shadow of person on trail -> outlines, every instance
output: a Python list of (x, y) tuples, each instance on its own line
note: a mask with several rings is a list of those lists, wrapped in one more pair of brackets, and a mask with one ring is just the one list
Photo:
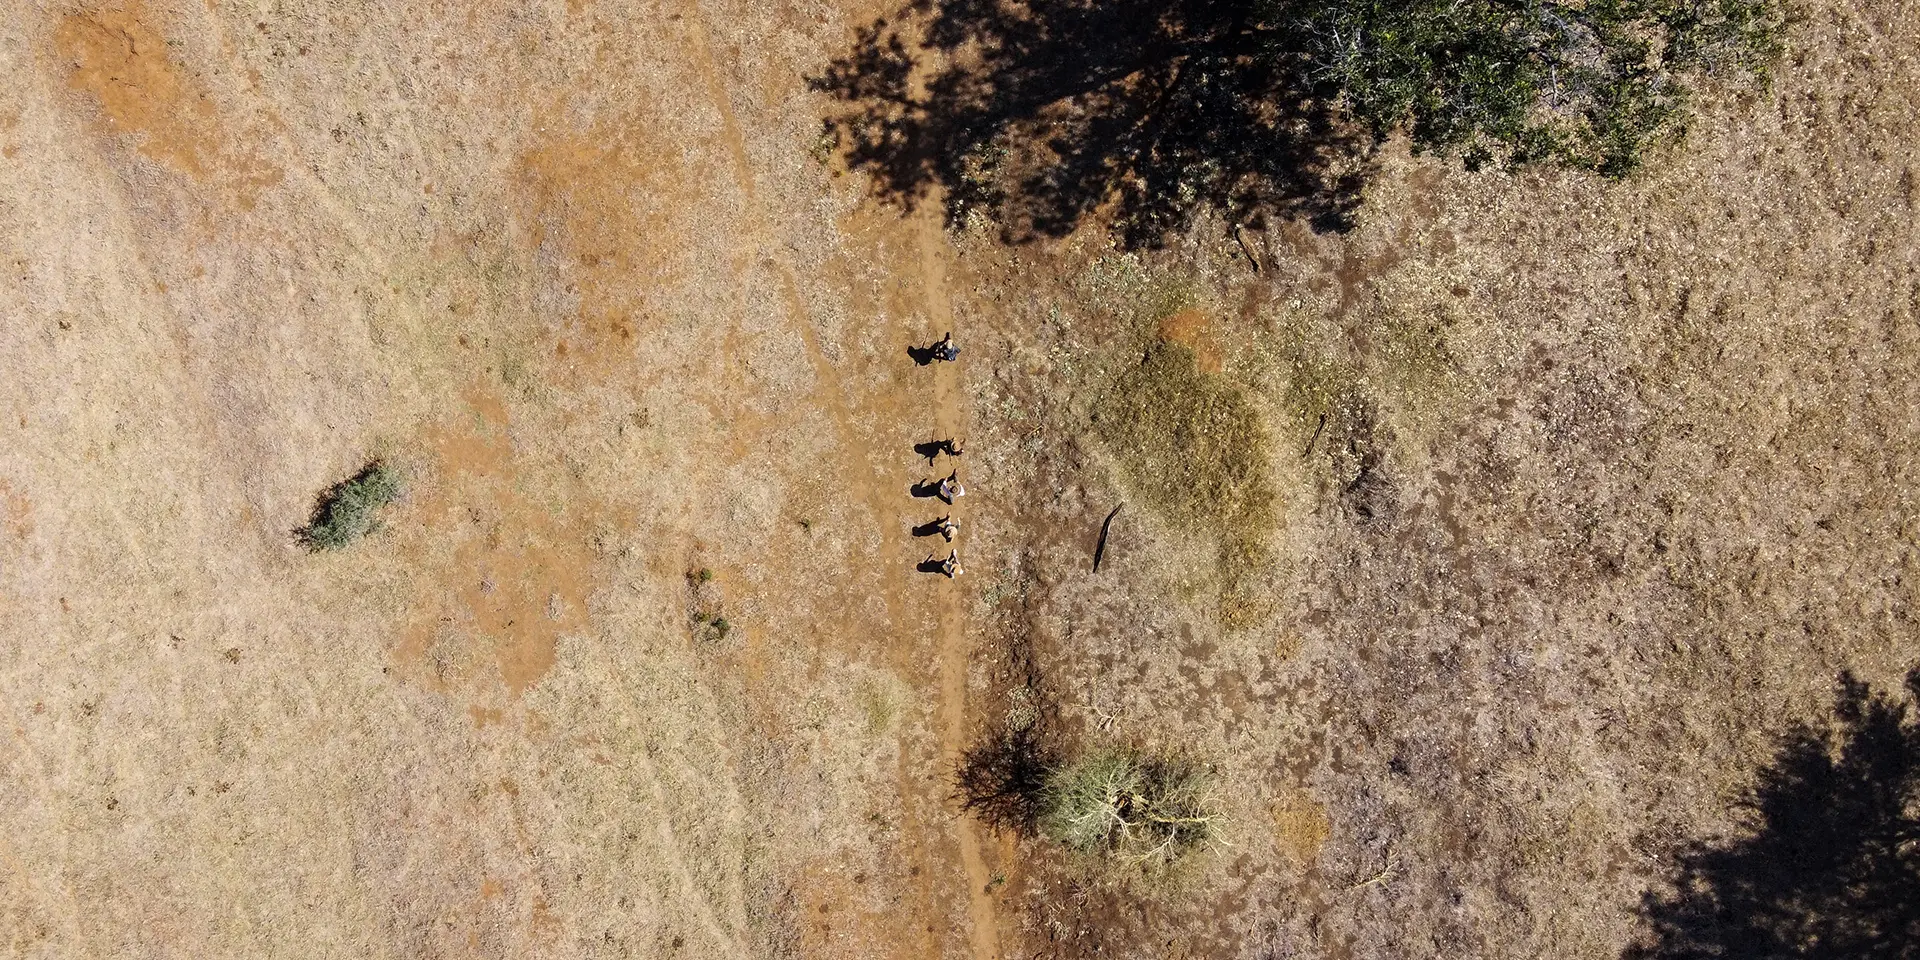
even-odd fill
[(937, 458), (945, 449), (944, 444), (948, 441), (927, 441), (914, 444), (913, 449), (917, 455), (926, 459), (930, 467), (935, 463)]
[(908, 490), (912, 497), (920, 499), (937, 498), (949, 505), (953, 504), (957, 498), (965, 496), (965, 487), (959, 482), (957, 469), (945, 478), (924, 480), (914, 483)]
[(978, 206), (994, 218), (1009, 243), (1067, 235), (1097, 212), (1111, 217), (1120, 239), (1130, 247), (1154, 247), (1206, 205), (1236, 222), (1259, 228), (1268, 216), (1304, 220), (1320, 231), (1349, 229), (1372, 158), (1373, 137), (1343, 122), (1290, 37), (1255, 20), (1255, 4), (1230, 0), (1038, 0), (1017, 4), (986, 0), (909, 0), (900, 10), (859, 30), (851, 50), (808, 82), (839, 101), (824, 123), (825, 133), (851, 169), (868, 173), (878, 197), (911, 210), (937, 190), (950, 226)]
[(913, 447), (914, 452), (927, 460), (930, 468), (936, 461), (938, 456), (944, 454), (951, 457), (957, 457), (961, 455), (963, 449), (960, 443), (953, 439), (941, 439), (916, 443)]
[(961, 567), (957, 550), (952, 550), (946, 558), (931, 556), (917, 564), (915, 569), (919, 572), (942, 575), (950, 579), (955, 578), (963, 572)]
[(917, 538), (941, 535), (950, 542), (957, 531), (957, 524), (953, 522), (950, 516), (944, 516), (931, 522), (910, 528), (912, 535)]
[(940, 340), (923, 347), (909, 345), (906, 352), (917, 366), (927, 366), (937, 361), (951, 362), (957, 359), (960, 350), (953, 343), (951, 331)]
[(1908, 675), (1904, 698), (1876, 692), (1847, 673), (1840, 678), (1833, 721), (1792, 729), (1742, 808), (1749, 834), (1732, 842), (1697, 845), (1681, 854), (1670, 888), (1643, 897), (1643, 939), (1623, 952), (1623, 960), (1681, 960), (1687, 958), (1850, 960), (1913, 960), (1920, 957), (1920, 722), (1909, 711), (1920, 698), (1920, 667)]

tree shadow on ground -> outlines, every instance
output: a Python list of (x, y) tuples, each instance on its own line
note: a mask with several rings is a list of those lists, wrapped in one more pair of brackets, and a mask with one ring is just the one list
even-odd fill
[(1204, 206), (1218, 209), (1233, 222), (1258, 227), (1270, 216), (1304, 220), (1321, 231), (1349, 228), (1372, 160), (1373, 137), (1339, 120), (1332, 103), (1316, 90), (1304, 58), (1285, 54), (1286, 40), (1251, 19), (1255, 4), (1227, 0), (911, 0), (898, 13), (859, 30), (853, 49), (809, 82), (841, 103), (825, 123), (826, 134), (852, 169), (867, 172), (879, 197), (910, 209), (938, 191), (950, 226), (979, 206), (994, 218), (1009, 243), (1065, 235), (1097, 213), (1110, 219), (1128, 246), (1155, 246)]
[(1697, 846), (1682, 854), (1671, 890), (1647, 894), (1642, 907), (1648, 936), (1622, 954), (1625, 960), (1681, 960), (1685, 958), (1801, 958), (1883, 960), (1920, 958), (1920, 724), (1908, 712), (1920, 695), (1920, 668), (1907, 677), (1905, 698), (1877, 693), (1850, 675), (1841, 676), (1833, 722), (1794, 729), (1745, 804), (1749, 834), (1733, 843)]
[(1044, 787), (1057, 759), (1032, 727), (1019, 730), (1001, 731), (984, 739), (966, 752), (955, 774), (956, 798), (964, 809), (992, 827), (1026, 833), (1033, 829), (1039, 818)]

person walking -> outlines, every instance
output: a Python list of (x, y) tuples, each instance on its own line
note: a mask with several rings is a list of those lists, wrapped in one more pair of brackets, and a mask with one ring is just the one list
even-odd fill
[(957, 478), (957, 468), (949, 477), (940, 480), (937, 490), (938, 496), (951, 506), (957, 498), (965, 495), (965, 490)]
[(934, 344), (931, 349), (931, 356), (935, 359), (950, 362), (957, 360), (959, 349), (953, 342), (952, 335), (950, 331), (944, 335), (942, 339)]

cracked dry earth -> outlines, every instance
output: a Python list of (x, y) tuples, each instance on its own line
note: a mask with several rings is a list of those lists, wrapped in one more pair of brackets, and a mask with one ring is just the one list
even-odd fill
[[(1686, 844), (1740, 833), (1737, 805), (1790, 722), (1820, 716), (1843, 669), (1890, 690), (1913, 664), (1920, 313), (1914, 4), (1808, 5), (1773, 90), (1706, 103), (1688, 145), (1635, 182), (1463, 172), (1390, 150), (1349, 235), (1278, 224), (1241, 240), (1207, 217), (1158, 253), (1118, 254), (1094, 226), (1062, 241), (1007, 249), (991, 228), (881, 206), (819, 151), (823, 99), (805, 83), (885, 7), (790, 2), (244, 3), (133, 0), (103, 5), (17, 2), (0, 32), (0, 719), (0, 943), (24, 957), (1614, 957), (1644, 937), (1640, 908)], [(1182, 747), (1216, 765), (1228, 839), (1173, 883), (1134, 884), (963, 815), (952, 795), (956, 757), (1018, 710), (1065, 747), (1115, 740)], [(1254, 623), (1222, 627), (1214, 548), (1140, 504), (1088, 423), (1117, 377), (1165, 339), (1259, 412), (1276, 515)], [(403, 469), (407, 492), (372, 536), (344, 550), (308, 555), (292, 540), (319, 492), (377, 457)], [(907, 488), (934, 473), (910, 448), (941, 434), (966, 438), (961, 579), (915, 573), (931, 547), (908, 532), (936, 515)], [(967, 347), (960, 364), (917, 367), (904, 352), (952, 328)], [(1101, 518), (1124, 499), (1101, 574), (1088, 568)]]

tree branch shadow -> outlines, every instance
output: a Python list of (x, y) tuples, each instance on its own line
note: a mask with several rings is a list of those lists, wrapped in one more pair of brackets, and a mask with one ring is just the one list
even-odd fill
[(825, 121), (825, 132), (851, 169), (868, 173), (876, 195), (909, 210), (937, 194), (950, 227), (978, 208), (992, 216), (1009, 243), (1064, 236), (1096, 216), (1107, 218), (1127, 246), (1156, 246), (1207, 206), (1237, 223), (1260, 227), (1268, 216), (1304, 220), (1320, 231), (1348, 229), (1372, 164), (1374, 137), (1339, 120), (1333, 104), (1317, 91), (1303, 57), (1286, 54), (1288, 39), (1250, 20), (1253, 4), (1228, 0), (912, 0), (900, 11), (860, 29), (852, 49), (809, 82), (840, 104)]
[(964, 810), (992, 827), (1022, 833), (1031, 832), (1040, 817), (1043, 789), (1058, 758), (1034, 728), (1017, 730), (1002, 730), (986, 737), (967, 750), (955, 772), (955, 795)]
[(1833, 721), (1793, 729), (1743, 807), (1749, 835), (1730, 843), (1697, 845), (1682, 854), (1669, 890), (1648, 892), (1641, 907), (1647, 936), (1623, 953), (1624, 960), (1681, 960), (1685, 958), (1799, 958), (1883, 960), (1920, 958), (1920, 724), (1908, 712), (1920, 696), (1920, 668), (1907, 677), (1904, 698), (1877, 693), (1847, 673), (1840, 678)]

